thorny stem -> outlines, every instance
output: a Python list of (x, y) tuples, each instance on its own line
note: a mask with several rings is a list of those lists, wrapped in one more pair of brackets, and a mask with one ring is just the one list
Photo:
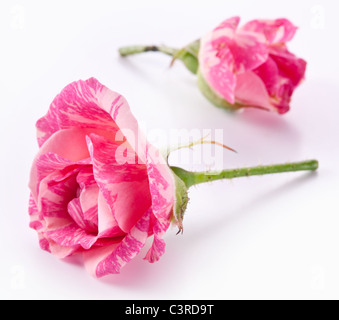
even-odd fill
[(188, 189), (192, 186), (211, 181), (253, 176), (271, 174), (281, 173), (285, 172), (308, 171), (314, 171), (318, 169), (319, 164), (317, 160), (312, 160), (308, 161), (294, 163), (282, 164), (267, 166), (261, 166), (249, 168), (245, 168), (229, 170), (225, 170), (218, 172), (190, 172), (180, 168), (172, 167), (172, 169), (177, 176), (180, 177), (187, 187)]

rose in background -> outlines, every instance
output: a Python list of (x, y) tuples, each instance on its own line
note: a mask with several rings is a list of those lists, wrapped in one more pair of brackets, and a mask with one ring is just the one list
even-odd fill
[(283, 114), (289, 111), (292, 96), (294, 91), (300, 84), (305, 77), (306, 63), (303, 59), (298, 58), (288, 50), (287, 43), (292, 40), (295, 35), (297, 29), (288, 19), (266, 20), (254, 20), (239, 28), (240, 17), (234, 17), (225, 21), (212, 31), (208, 33), (199, 40), (192, 43), (180, 50), (169, 48), (165, 46), (144, 46), (124, 47), (119, 50), (122, 56), (148, 51), (160, 51), (173, 57), (173, 61), (177, 59), (182, 60), (188, 69), (198, 75), (198, 86), (207, 99), (217, 106), (233, 110), (245, 107), (253, 107)]
[(30, 227), (37, 231), (41, 248), (61, 258), (82, 253), (85, 265), (89, 272), (97, 277), (119, 272), (122, 267), (139, 253), (149, 236), (154, 235), (153, 243), (145, 258), (151, 262), (157, 261), (164, 252), (165, 244), (162, 237), (170, 225), (175, 199), (175, 180), (174, 175), (157, 150), (147, 142), (141, 133), (124, 97), (110, 90), (93, 78), (86, 81), (75, 82), (64, 88), (51, 105), (47, 114), (37, 122), (37, 136), (40, 149), (33, 163), (29, 184), (31, 192), (29, 209), (30, 219)]
[(211, 32), (202, 38), (199, 54), (199, 80), (201, 89), (209, 99), (213, 100), (212, 94), (217, 95), (221, 100), (220, 104), (228, 104), (237, 108), (249, 106), (275, 111), (281, 114), (289, 112), (292, 94), (304, 78), (306, 67), (306, 62), (288, 51), (286, 43), (294, 38), (297, 28), (292, 23), (285, 19), (281, 19), (269, 21), (261, 20), (254, 20), (239, 28), (240, 18), (236, 17), (224, 22)]

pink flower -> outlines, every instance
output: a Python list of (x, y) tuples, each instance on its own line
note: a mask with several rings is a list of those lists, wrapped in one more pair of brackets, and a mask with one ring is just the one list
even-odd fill
[(151, 262), (157, 261), (164, 252), (165, 244), (162, 237), (170, 225), (174, 203), (175, 183), (173, 174), (157, 150), (140, 134), (137, 122), (133, 116), (124, 97), (110, 90), (93, 78), (86, 81), (74, 82), (63, 89), (50, 106), (48, 113), (37, 122), (37, 136), (40, 149), (33, 163), (29, 184), (31, 192), (29, 207), (30, 227), (37, 231), (41, 248), (61, 258), (82, 253), (85, 266), (91, 274), (97, 277), (118, 273), (122, 267), (137, 255), (145, 244), (148, 237), (154, 235), (154, 241), (145, 258)]
[(234, 17), (223, 22), (214, 30), (202, 38), (199, 54), (200, 73), (207, 84), (219, 98), (226, 100), (226, 102), (234, 107), (243, 107), (250, 106), (275, 111), (281, 114), (285, 113), (289, 110), (292, 94), (304, 78), (306, 67), (306, 62), (288, 51), (286, 43), (294, 37), (297, 29), (291, 22), (285, 19), (271, 20), (254, 20), (239, 28), (240, 18)]

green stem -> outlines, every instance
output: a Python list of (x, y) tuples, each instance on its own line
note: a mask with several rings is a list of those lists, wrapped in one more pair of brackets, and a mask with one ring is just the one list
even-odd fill
[(125, 56), (142, 53), (147, 52), (161, 52), (168, 55), (173, 57), (178, 51), (178, 49), (171, 48), (166, 46), (127, 46), (119, 49), (119, 51), (120, 55), (124, 57)]
[(176, 175), (186, 184), (187, 188), (196, 185), (203, 183), (212, 181), (245, 177), (261, 175), (281, 173), (285, 172), (308, 171), (314, 171), (318, 169), (319, 163), (315, 160), (310, 160), (312, 161), (307, 161), (295, 163), (283, 164), (267, 166), (261, 166), (249, 168), (245, 168), (229, 170), (225, 170), (220, 172), (190, 172), (180, 168), (174, 167), (171, 168)]

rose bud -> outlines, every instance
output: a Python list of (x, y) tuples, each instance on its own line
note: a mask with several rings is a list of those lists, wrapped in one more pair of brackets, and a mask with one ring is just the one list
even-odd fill
[(31, 191), (29, 205), (30, 227), (37, 232), (41, 248), (60, 258), (76, 255), (81, 255), (88, 271), (95, 277), (100, 277), (110, 274), (116, 274), (132, 259), (138, 255), (149, 237), (153, 236), (153, 242), (144, 258), (150, 262), (158, 261), (165, 251), (164, 235), (171, 223), (175, 225), (182, 231), (184, 214), (188, 201), (188, 189), (194, 185), (215, 180), (283, 172), (307, 170), (316, 170), (319, 163), (315, 161), (223, 171), (217, 173), (207, 172), (189, 172), (179, 168), (170, 167), (167, 160), (142, 134), (125, 98), (119, 94), (108, 89), (92, 77), (86, 81), (77, 81), (65, 87), (52, 103), (46, 115), (36, 122), (39, 150), (32, 164), (29, 186)]
[(182, 60), (188, 69), (198, 75), (198, 86), (207, 99), (216, 106), (233, 110), (245, 107), (253, 107), (283, 114), (289, 111), (292, 94), (305, 77), (306, 62), (288, 51), (287, 42), (293, 39), (297, 29), (288, 19), (266, 20), (254, 20), (239, 28), (240, 18), (235, 17), (225, 21), (212, 31), (208, 33), (200, 39), (179, 50), (161, 46), (148, 46), (124, 47), (119, 50), (122, 56), (148, 51), (160, 51), (173, 56), (173, 61), (177, 59)]

